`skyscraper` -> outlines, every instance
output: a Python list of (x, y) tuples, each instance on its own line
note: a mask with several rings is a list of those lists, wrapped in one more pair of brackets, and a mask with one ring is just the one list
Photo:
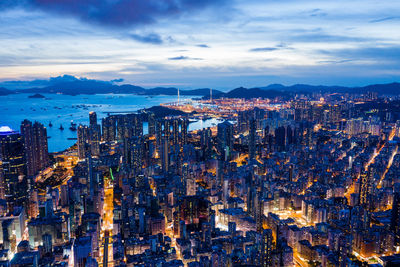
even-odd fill
[(395, 235), (395, 244), (398, 245), (400, 244), (400, 193), (398, 192), (397, 191), (394, 195), (392, 210), (391, 215), (391, 220), (390, 229)]
[(2, 161), (2, 166), (5, 188), (5, 194), (7, 199), (18, 204), (22, 204), (27, 194), (27, 184), (24, 175), (26, 174), (25, 153), (24, 147), (23, 138), (19, 133), (6, 126), (2, 126), (4, 127), (0, 127), (0, 157)]
[(151, 112), (149, 113), (148, 114), (148, 134), (151, 135), (155, 135), (156, 127), (155, 114)]
[(97, 124), (97, 116), (95, 112), (91, 111), (89, 114), (89, 123), (90, 121), (89, 130), (89, 137), (90, 151), (92, 156), (99, 156), (100, 154), (100, 138), (101, 134), (100, 125)]
[(217, 130), (218, 152), (220, 153), (221, 159), (225, 160), (229, 160), (230, 158), (231, 151), (233, 150), (233, 145), (234, 139), (233, 134), (233, 125), (227, 121), (224, 122), (219, 124), (218, 123)]
[(112, 115), (102, 119), (102, 140), (107, 142), (111, 142), (116, 140), (116, 116), (114, 116)]
[(270, 229), (264, 229), (262, 233), (261, 250), (261, 264), (259, 265), (266, 267), (272, 266), (272, 230)]
[(256, 135), (256, 121), (255, 119), (251, 119), (250, 122), (249, 139), (249, 158), (250, 160), (255, 159), (256, 155), (256, 143), (255, 145), (256, 139), (255, 141)]
[(370, 195), (372, 192), (374, 170), (371, 166), (368, 171), (361, 174), (360, 177), (359, 199), (359, 204), (363, 206), (364, 208), (368, 210), (371, 206), (373, 203), (370, 202)]
[(88, 143), (89, 133), (89, 129), (87, 126), (81, 125), (80, 125), (77, 130), (77, 137), (78, 155), (79, 159), (83, 159), (86, 157), (86, 153), (88, 150)]
[(37, 122), (33, 123), (28, 120), (24, 120), (21, 124), (21, 133), (23, 137), (24, 142), (25, 154), (27, 169), (27, 175), (32, 176), (36, 174), (41, 170), (48, 166), (49, 161), (48, 152), (47, 131), (45, 127), (41, 123)]
[(97, 124), (97, 116), (96, 112), (92, 111), (90, 112), (89, 113), (89, 122), (90, 126), (98, 125)]

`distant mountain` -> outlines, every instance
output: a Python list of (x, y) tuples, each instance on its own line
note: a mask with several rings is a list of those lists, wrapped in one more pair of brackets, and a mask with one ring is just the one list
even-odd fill
[[(59, 93), (67, 95), (92, 94), (107, 94), (111, 93), (118, 94), (127, 94), (150, 95), (177, 95), (177, 88), (171, 87), (166, 88), (162, 87), (147, 89), (141, 87), (128, 84), (118, 85), (112, 84), (112, 83), (94, 80), (77, 80), (73, 81), (62, 82), (52, 85), (40, 88), (34, 88), (19, 90), (16, 92), (23, 93)], [(193, 90), (180, 90), (180, 95), (206, 96), (210, 94), (210, 89), (197, 89)], [(213, 90), (213, 94), (218, 95), (222, 94), (222, 92), (217, 90)]]
[(283, 91), (298, 92), (312, 93), (313, 92), (331, 92), (344, 93), (348, 92), (357, 93), (376, 92), (379, 94), (396, 95), (400, 94), (400, 83), (396, 83), (382, 84), (377, 84), (360, 87), (355, 87), (333, 86), (325, 86), (321, 85), (313, 86), (315, 85), (297, 84), (289, 86), (285, 86), (280, 84), (272, 84), (265, 87), (260, 87), (260, 89), (265, 90), (271, 90), (271, 89)]
[(24, 93), (59, 93), (68, 95), (89, 94), (105, 94), (109, 93), (124, 94), (138, 94), (144, 92), (145, 89), (137, 86), (131, 85), (123, 85), (119, 86), (107, 82), (92, 80), (74, 80), (76, 81), (62, 82), (48, 86), (40, 88), (35, 88), (20, 90), (17, 92)]
[(292, 93), (282, 91), (274, 90), (269, 90), (258, 88), (253, 88), (249, 89), (241, 87), (232, 90), (226, 93), (221, 94), (220, 97), (229, 98), (243, 98), (247, 99), (258, 98), (267, 98), (272, 99), (278, 97), (286, 98), (290, 96), (291, 94)]
[[(173, 87), (159, 87), (148, 89), (142, 87), (129, 84), (120, 84), (123, 80), (121, 79), (109, 81), (103, 81), (84, 78), (80, 78), (69, 75), (62, 75), (64, 76), (53, 77), (46, 80), (20, 81), (9, 81), (0, 83), (0, 95), (7, 95), (13, 93), (29, 93), (33, 94), (58, 93), (69, 95), (88, 94), (109, 94), (107, 93), (122, 94), (153, 95), (177, 95), (177, 88)], [(288, 86), (280, 84), (271, 84), (265, 87), (249, 88), (245, 88), (241, 87), (225, 92), (217, 90), (213, 90), (213, 98), (223, 97), (230, 98), (274, 98), (279, 97), (286, 98), (296, 93), (331, 92), (344, 93), (351, 92), (356, 93), (377, 92), (378, 94), (393, 95), (400, 95), (400, 83), (395, 82), (387, 84), (378, 84), (359, 87), (330, 86), (318, 85), (297, 84)], [(210, 88), (201, 88), (203, 89), (185, 90), (180, 90), (180, 95), (185, 96), (198, 96), (206, 98), (210, 97)], [(8, 84), (11, 88), (26, 88), (13, 90), (6, 89)]]
[(9, 94), (13, 94), (14, 92), (3, 87), (0, 87), (0, 96), (9, 95)]
[(399, 95), (400, 93), (400, 83), (394, 82), (395, 83), (384, 84), (380, 84), (370, 85), (362, 87), (354, 87), (353, 90), (354, 90), (361, 93), (364, 92), (376, 92), (380, 94), (391, 95)]

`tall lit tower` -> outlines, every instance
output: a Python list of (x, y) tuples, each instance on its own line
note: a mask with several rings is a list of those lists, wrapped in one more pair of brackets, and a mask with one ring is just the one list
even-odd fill
[(27, 175), (32, 176), (36, 174), (41, 170), (48, 166), (49, 161), (48, 152), (47, 131), (43, 124), (37, 122), (33, 123), (28, 120), (24, 120), (21, 124), (21, 133), (23, 137), (24, 141), (26, 162), (27, 166)]
[(26, 180), (20, 180), (20, 177), (23, 177), (26, 173), (25, 154), (23, 138), (19, 133), (6, 126), (2, 126), (0, 129), (0, 157), (2, 160), (2, 168), (5, 187), (5, 194), (7, 199), (13, 202), (16, 201), (18, 205), (22, 203), (27, 195), (27, 187)]
[(253, 117), (250, 121), (249, 141), (249, 159), (251, 160), (255, 159), (256, 155), (256, 139), (255, 141), (256, 135), (256, 122), (254, 118)]

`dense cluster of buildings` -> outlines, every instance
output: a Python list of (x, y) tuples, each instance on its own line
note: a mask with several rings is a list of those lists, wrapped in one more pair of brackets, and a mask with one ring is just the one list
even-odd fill
[[(77, 130), (77, 145), (63, 152), (48, 157), (46, 128), (38, 122), (22, 121), (20, 133), (3, 126), (0, 131), (0, 266), (222, 266), (400, 266), (400, 210), (400, 106), (399, 101), (368, 94), (364, 95), (340, 94), (311, 94), (292, 99), (270, 109), (263, 101), (263, 108), (251, 106), (252, 100), (236, 102), (247, 108), (233, 107), (225, 121), (213, 127), (189, 132), (190, 115), (160, 117), (151, 112), (111, 115), (99, 120), (95, 112), (89, 112), (89, 125), (80, 125)], [(218, 109), (218, 104), (210, 103), (207, 116), (212, 116), (212, 110)]]

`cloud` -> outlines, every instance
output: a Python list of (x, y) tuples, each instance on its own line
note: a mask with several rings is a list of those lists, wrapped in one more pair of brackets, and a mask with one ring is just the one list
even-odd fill
[(278, 48), (276, 47), (261, 47), (257, 48), (253, 48), (248, 51), (252, 52), (268, 52), (278, 50)]
[(170, 60), (175, 61), (182, 60), (203, 60), (200, 58), (193, 58), (186, 56), (179, 56), (175, 57), (171, 57), (167, 59)]
[(317, 8), (310, 11), (312, 12), (309, 12), (309, 16), (312, 17), (322, 17), (327, 16), (327, 13), (323, 12), (321, 9)]
[(139, 42), (145, 43), (156, 44), (162, 44), (163, 42), (163, 41), (160, 35), (153, 33), (145, 35), (134, 34), (131, 34), (130, 37), (135, 40)]
[(368, 22), (373, 23), (377, 23), (391, 20), (395, 20), (400, 19), (400, 16), (390, 16), (392, 17), (387, 17), (379, 19), (371, 20)]
[(210, 6), (219, 6), (227, 0), (177, 0), (173, 1), (139, 0), (45, 0), (0, 0), (0, 6), (1, 10), (18, 6), (29, 10), (33, 10), (37, 9), (57, 15), (65, 15), (75, 17), (83, 21), (103, 25), (118, 27), (124, 27), (154, 23), (159, 19), (167, 17), (175, 17), (193, 11), (206, 8)]
[(195, 46), (198, 46), (196, 47), (205, 48), (209, 48), (211, 47), (206, 44), (199, 44)]
[(314, 33), (309, 33), (294, 35), (290, 36), (289, 39), (293, 41), (308, 42), (317, 43), (324, 42), (362, 42), (371, 40), (374, 38), (362, 37), (355, 37), (342, 35), (328, 34), (320, 32), (316, 32)]
[(400, 64), (400, 46), (386, 46), (384, 47), (365, 47), (346, 49), (341, 49), (321, 50), (319, 51), (323, 54), (340, 58), (345, 58), (349, 60), (367, 60), (379, 62), (379, 64), (387, 64), (391, 63)]
[(325, 64), (341, 64), (351, 62), (354, 60), (349, 60), (343, 59), (345, 60), (326, 60), (318, 61), (318, 63)]

